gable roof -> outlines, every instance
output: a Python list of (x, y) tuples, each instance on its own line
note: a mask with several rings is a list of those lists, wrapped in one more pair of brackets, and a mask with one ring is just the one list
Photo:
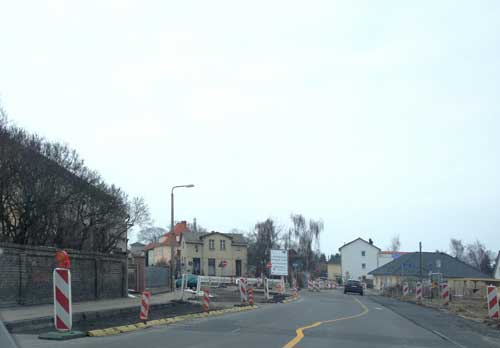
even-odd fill
[[(439, 270), (445, 278), (465, 278), (492, 279), (490, 276), (471, 266), (445, 253), (427, 252), (422, 252), (422, 276), (427, 277), (430, 271), (434, 272), (438, 272), (437, 261), (440, 260), (441, 266)], [(368, 273), (377, 276), (387, 275), (402, 276), (400, 275), (418, 277), (420, 274), (419, 267), (420, 263), (419, 252), (415, 252), (402, 255), (398, 258)]]
[(135, 242), (135, 243), (130, 244), (130, 246), (137, 246), (142, 247), (140, 246), (145, 246), (145, 244), (139, 242)]
[(381, 251), (381, 249), (377, 247), (373, 244), (372, 244), (365, 240), (359, 237), (358, 238), (352, 241), (345, 244), (341, 247), (340, 246), (339, 251), (345, 247), (359, 240), (367, 244), (368, 245), (377, 249), (380, 251)]
[(203, 244), (203, 238), (216, 234), (219, 234), (228, 238), (232, 240), (232, 245), (237, 245), (246, 246), (247, 242), (245, 238), (242, 234), (230, 233), (224, 233), (213, 231), (208, 233), (204, 233), (194, 232), (189, 231), (182, 234), (182, 238), (186, 243), (190, 243)]

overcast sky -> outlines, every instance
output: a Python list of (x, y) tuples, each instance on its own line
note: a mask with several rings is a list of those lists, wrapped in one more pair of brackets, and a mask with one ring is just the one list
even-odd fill
[(500, 1), (186, 1), (44, 1), (4, 1), (0, 6), (0, 99), (12, 122), (77, 149), (88, 165), (132, 195), (144, 196), (158, 226), (168, 227), (170, 216), (170, 186), (193, 183), (197, 187), (176, 191), (176, 219), (193, 219), (211, 230), (250, 229), (256, 222), (271, 216), (286, 226), (293, 211), (325, 222), (320, 248), (330, 254), (344, 243), (361, 236), (385, 249), (393, 235), (400, 234), (403, 250), (415, 251), (421, 239), (425, 250), (447, 250), (451, 236), (468, 241), (478, 238), (494, 250), (500, 249)]

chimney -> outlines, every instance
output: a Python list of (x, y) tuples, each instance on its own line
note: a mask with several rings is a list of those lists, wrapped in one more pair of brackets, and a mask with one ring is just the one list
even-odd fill
[(369, 240), (369, 244), (373, 245), (373, 241), (370, 237)]

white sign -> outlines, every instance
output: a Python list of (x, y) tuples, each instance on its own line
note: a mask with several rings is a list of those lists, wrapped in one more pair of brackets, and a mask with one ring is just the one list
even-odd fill
[(286, 276), (288, 275), (288, 254), (287, 250), (271, 250), (271, 275), (275, 275)]

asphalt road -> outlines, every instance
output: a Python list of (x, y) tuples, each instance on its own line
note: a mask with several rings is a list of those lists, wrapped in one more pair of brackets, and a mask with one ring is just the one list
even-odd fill
[[(279, 304), (265, 305), (254, 311), (228, 314), (220, 317), (198, 319), (169, 326), (162, 326), (124, 334), (97, 338), (89, 337), (63, 342), (46, 341), (38, 340), (34, 335), (15, 335), (16, 340), (21, 348), (42, 347), (107, 347), (111, 348), (188, 347), (192, 348), (205, 347), (230, 347), (249, 348), (258, 347), (297, 348), (363, 347), (463, 347), (459, 342), (455, 342), (433, 332), (413, 320), (409, 320), (366, 296), (345, 295), (338, 291), (325, 291), (320, 293), (310, 293), (304, 292), (298, 301), (287, 304)], [(487, 347), (500, 347), (500, 341), (488, 343)], [(483, 342), (473, 346), (477, 348), (482, 347)]]

